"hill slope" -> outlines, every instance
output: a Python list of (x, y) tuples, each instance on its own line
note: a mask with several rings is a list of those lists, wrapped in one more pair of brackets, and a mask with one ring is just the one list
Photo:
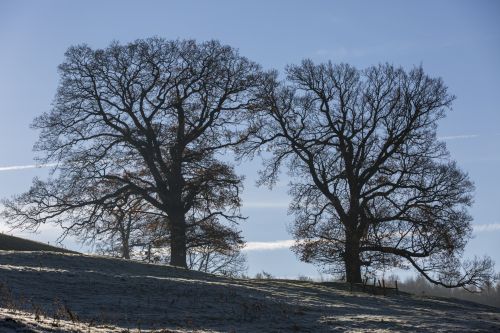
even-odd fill
[[(286, 280), (234, 280), (166, 266), (92, 256), (46, 252), (26, 252), (0, 251), (0, 275), (2, 308), (0, 313), (1, 332), (120, 332), (139, 327), (143, 330), (165, 328), (162, 332), (320, 332), (353, 331), (376, 332), (404, 331), (409, 332), (487, 332), (500, 331), (500, 309), (452, 299), (424, 298), (405, 294), (386, 297), (347, 291), (344, 284), (324, 284)], [(13, 307), (40, 314), (35, 322), (35, 314), (9, 311)]]
[(78, 252), (73, 251), (58, 247), (53, 246), (43, 243), (22, 238), (1, 233), (0, 234), (0, 250), (25, 251), (48, 251), (66, 253), (70, 253), (77, 254)]

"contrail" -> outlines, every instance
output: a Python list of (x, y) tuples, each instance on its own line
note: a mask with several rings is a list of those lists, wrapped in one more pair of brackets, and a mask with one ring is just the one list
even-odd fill
[(48, 163), (46, 164), (40, 164), (26, 165), (8, 166), (0, 167), (0, 172), (3, 171), (12, 171), (30, 169), (43, 168), (52, 167), (57, 165), (57, 163)]
[(243, 207), (246, 208), (288, 208), (289, 204), (290, 203), (282, 202), (271, 202), (273, 201), (267, 202), (247, 202), (243, 201)]
[(253, 251), (272, 250), (287, 249), (291, 247), (295, 242), (294, 240), (276, 240), (278, 241), (260, 242), (247, 242), (243, 250), (246, 251)]
[(467, 139), (476, 138), (480, 136), (481, 135), (475, 134), (470, 134), (468, 135), (464, 135), (446, 136), (438, 137), (438, 139), (443, 140), (452, 140), (463, 139)]
[(474, 232), (494, 231), (500, 230), (500, 223), (495, 223), (491, 224), (483, 224), (473, 225), (473, 228)]

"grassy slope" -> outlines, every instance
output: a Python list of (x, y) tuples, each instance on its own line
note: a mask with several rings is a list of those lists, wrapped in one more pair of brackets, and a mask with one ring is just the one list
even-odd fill
[[(161, 328), (183, 332), (194, 331), (218, 332), (312, 332), (358, 331), (379, 332), (399, 331), (416, 332), (433, 332), (468, 331), (487, 332), (500, 331), (500, 311), (496, 308), (451, 299), (425, 298), (405, 294), (398, 296), (383, 297), (348, 291), (343, 284), (325, 284), (297, 281), (271, 280), (234, 280), (172, 267), (91, 256), (44, 252), (24, 252), (0, 251), (0, 282), (2, 286), (2, 306), (5, 310), (0, 310), (0, 332), (3, 325), (14, 325), (12, 321), (5, 322), (5, 317), (12, 317), (16, 324), (32, 327), (30, 332), (69, 331), (69, 326), (76, 332), (88, 332), (88, 322), (93, 324), (92, 332), (120, 332), (124, 328), (156, 329)], [(44, 323), (42, 314), (40, 322), (33, 321), (34, 315), (8, 312), (6, 308), (14, 306), (32, 312), (37, 311), (49, 317)], [(54, 314), (67, 320), (58, 322), (56, 326), (52, 326)], [(77, 317), (80, 324), (72, 324), (68, 321)], [(98, 324), (107, 324), (105, 328), (94, 328)]]
[(59, 247), (51, 246), (47, 244), (26, 239), (14, 236), (7, 235), (0, 232), (0, 250), (25, 251), (47, 251), (67, 253), (72, 253), (76, 254), (77, 252), (65, 249)]

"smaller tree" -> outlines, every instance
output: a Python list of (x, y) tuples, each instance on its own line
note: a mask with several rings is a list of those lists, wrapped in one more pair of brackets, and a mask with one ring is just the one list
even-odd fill
[(222, 275), (228, 277), (240, 277), (245, 275), (248, 269), (246, 255), (242, 252), (240, 248), (234, 248), (220, 251), (219, 249), (212, 248), (209, 246), (188, 250), (188, 269), (196, 270), (208, 273)]
[(87, 232), (80, 235), (80, 239), (85, 242), (91, 243), (97, 246), (99, 252), (106, 254), (111, 254), (126, 259), (130, 259), (135, 249), (143, 249), (151, 247), (154, 243), (156, 239), (160, 237), (161, 233), (153, 233), (151, 226), (157, 223), (157, 219), (163, 219), (165, 218), (156, 212), (145, 202), (136, 197), (135, 200), (118, 202), (116, 207), (110, 208), (108, 214), (103, 215), (96, 225), (92, 226), (86, 224)]
[[(187, 268), (214, 274), (218, 274), (231, 277), (241, 276), (247, 271), (246, 261), (246, 257), (242, 252), (245, 243), (239, 231), (232, 227), (222, 224), (216, 217), (200, 221), (191, 220), (188, 226), (187, 237)], [(135, 257), (140, 260), (145, 260), (149, 262), (169, 262), (170, 258), (169, 246), (170, 238), (169, 230), (164, 227), (163, 218), (152, 218), (145, 226), (143, 236), (140, 240), (132, 241), (138, 249), (135, 253)]]
[[(230, 277), (242, 276), (248, 269), (246, 263), (247, 261), (246, 256), (242, 251), (244, 243), (239, 232), (231, 228), (226, 228), (220, 229), (220, 225), (212, 225), (208, 224), (198, 229), (204, 235), (203, 242), (196, 242), (189, 243), (188, 250), (188, 268), (209, 273), (222, 275)], [(203, 237), (195, 236), (193, 240), (199, 240)]]

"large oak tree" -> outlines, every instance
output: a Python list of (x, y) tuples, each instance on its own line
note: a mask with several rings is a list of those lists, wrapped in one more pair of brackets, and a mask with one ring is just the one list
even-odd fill
[(257, 86), (260, 69), (258, 65), (239, 55), (235, 49), (215, 41), (200, 43), (193, 41), (167, 41), (160, 38), (152, 38), (123, 45), (115, 43), (104, 49), (93, 49), (86, 45), (71, 47), (66, 53), (65, 61), (59, 66), (60, 84), (51, 110), (36, 118), (32, 126), (41, 132), (35, 147), (40, 163), (57, 163), (50, 178), (44, 181), (36, 179), (28, 192), (5, 202), (5, 215), (14, 226), (35, 227), (48, 221), (66, 225), (77, 218), (80, 223), (90, 222), (106, 214), (126, 195), (140, 199), (165, 216), (170, 238), (170, 264), (185, 267), (188, 230), (210, 221), (238, 221), (242, 178), (234, 173), (233, 167), (220, 158), (226, 149), (245, 139), (244, 128), (238, 125), (241, 113), (249, 103)]
[(254, 109), (254, 122), (259, 131), (242, 151), (244, 155), (267, 150), (261, 182), (271, 185), (276, 181), (282, 163), (287, 163), (292, 181), (290, 192), (293, 198), (290, 210), (296, 216), (291, 231), (297, 241), (294, 248), (303, 261), (319, 263), (346, 277), (349, 282), (359, 283), (362, 279), (362, 268), (377, 269), (381, 266), (414, 267), (429, 280), (437, 284), (466, 287), (479, 283), (491, 273), (492, 265), (490, 260), (472, 260), (461, 265), (459, 258), (471, 233), (471, 218), (466, 211), (472, 200), (473, 184), (451, 159), (444, 144), (436, 136), (437, 121), (444, 117), (454, 98), (440, 79), (428, 77), (420, 67), (408, 71), (388, 65), (381, 65), (359, 70), (346, 64), (335, 65), (328, 63), (317, 65), (307, 59), (302, 64), (288, 67), (286, 80), (280, 83), (276, 74), (270, 75), (260, 94), (260, 106)]

